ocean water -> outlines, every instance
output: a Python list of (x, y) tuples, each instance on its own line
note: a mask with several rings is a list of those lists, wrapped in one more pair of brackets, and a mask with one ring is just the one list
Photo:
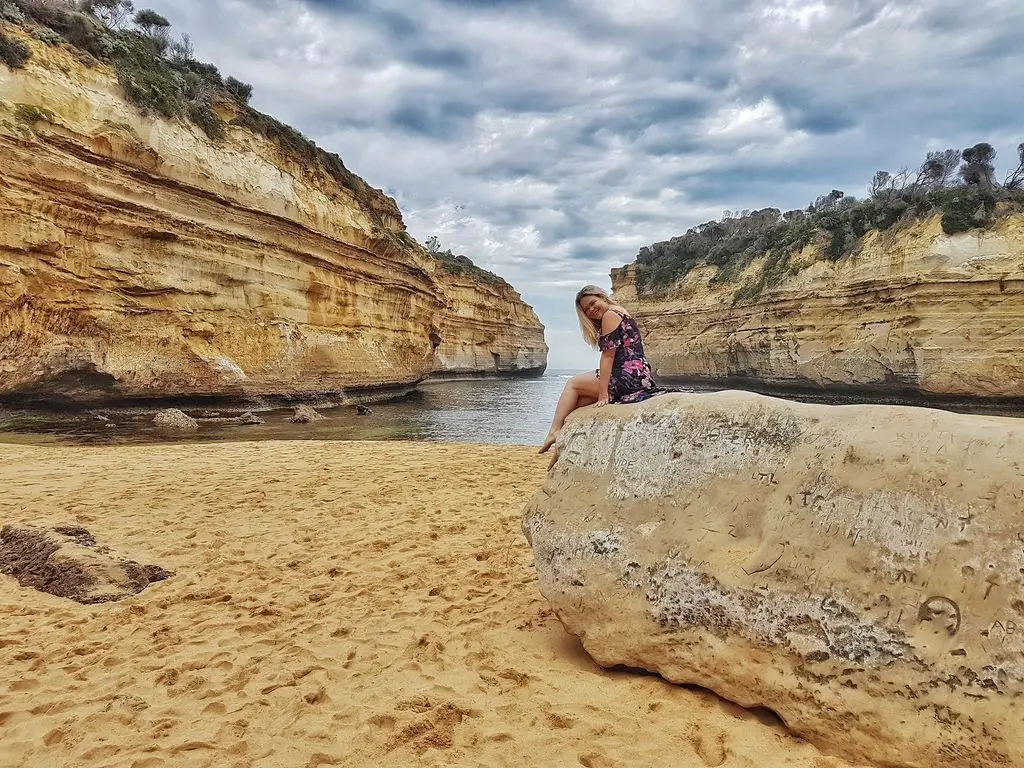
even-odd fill
[[(372, 415), (358, 416), (354, 407), (317, 408), (324, 420), (311, 424), (291, 424), (292, 407), (253, 411), (267, 422), (261, 425), (233, 425), (201, 423), (198, 433), (164, 432), (152, 425), (154, 409), (97, 409), (80, 412), (47, 412), (0, 409), (0, 442), (41, 444), (50, 443), (130, 444), (157, 442), (199, 442), (225, 440), (314, 439), (341, 440), (415, 440), (474, 443), (540, 445), (549, 427), (557, 400), (568, 378), (582, 371), (552, 370), (540, 378), (476, 379), (427, 382), (411, 395), (371, 405)], [(919, 399), (904, 400), (898, 397), (869, 397), (831, 392), (775, 395), (811, 402), (836, 404), (864, 402), (889, 405), (929, 405)], [(940, 406), (953, 411), (1020, 417), (1024, 416), (1022, 406), (989, 406), (952, 402)], [(711, 391), (681, 386), (676, 382), (659, 378), (659, 382), (682, 391)], [(199, 416), (210, 407), (183, 408), (191, 416)], [(220, 409), (220, 416), (239, 416), (241, 409)]]
[[(318, 409), (324, 420), (309, 424), (289, 424), (292, 408), (254, 411), (267, 422), (262, 425), (201, 424), (198, 433), (164, 433), (152, 424), (153, 411), (141, 409), (97, 409), (85, 412), (0, 411), (0, 442), (124, 444), (171, 441), (176, 442), (197, 441), (287, 439), (391, 439), (500, 444), (539, 444), (547, 433), (556, 403), (567, 379), (581, 371), (552, 370), (537, 378), (482, 379), (424, 382), (415, 393), (402, 398), (370, 405), (372, 415), (359, 416), (352, 407)], [(210, 408), (184, 409), (194, 417)], [(238, 410), (220, 409), (220, 416), (238, 415)]]

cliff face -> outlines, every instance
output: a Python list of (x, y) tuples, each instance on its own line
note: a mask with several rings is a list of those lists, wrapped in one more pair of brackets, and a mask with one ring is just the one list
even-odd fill
[(488, 282), (457, 274), (442, 274), (440, 278), (442, 292), (449, 310), (444, 313), (438, 332), (439, 342), (435, 355), (436, 363), (433, 375), (437, 377), (488, 374), (525, 375), (543, 373), (548, 349), (541, 335), (536, 332), (540, 322), (534, 312), (507, 283)]
[[(142, 116), (122, 98), (116, 78), (107, 67), (86, 67), (64, 49), (32, 43), (33, 57), (23, 71), (0, 66), (0, 360), (0, 398), (59, 399), (81, 402), (127, 398), (254, 395), (302, 396), (350, 389), (408, 385), (454, 362), (468, 372), (490, 372), (498, 368), (544, 370), (543, 326), (517, 293), (448, 274), (406, 232), (394, 200), (360, 182), (350, 190), (321, 171), (286, 154), (276, 144), (239, 127), (229, 127), (226, 139), (215, 143), (192, 124)], [(217, 110), (228, 119), (234, 105), (220, 103)]]
[(646, 348), (658, 373), (713, 383), (736, 377), (770, 385), (824, 386), (841, 385), (883, 391), (912, 390), (928, 394), (990, 398), (1021, 397), (1024, 372), (1024, 215), (1005, 216), (993, 229), (950, 236), (943, 235), (939, 216), (899, 231), (869, 233), (860, 254), (836, 262), (824, 261), (811, 245), (790, 263), (794, 265), (788, 277), (753, 300), (733, 302), (743, 283), (756, 280), (765, 260), (755, 261), (735, 282), (710, 285), (716, 267), (696, 268), (671, 290), (670, 298), (638, 298), (634, 264), (611, 271), (614, 296), (634, 310), (644, 330)]

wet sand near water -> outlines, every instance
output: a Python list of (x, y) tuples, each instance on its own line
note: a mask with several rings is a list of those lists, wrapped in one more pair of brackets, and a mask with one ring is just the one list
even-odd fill
[(375, 766), (692, 766), (846, 768), (851, 764), (821, 754), (762, 713), (750, 713), (699, 689), (671, 685), (650, 674), (599, 668), (553, 616), (537, 589), (530, 549), (519, 528), (523, 506), (543, 481), (547, 459), (527, 447), (391, 442), (264, 441), (193, 445), (54, 447), (0, 445), (0, 523), (80, 524), (121, 555), (172, 570), (177, 575), (119, 603), (85, 606), (20, 587), (12, 578), (0, 576), (0, 766), (123, 766), (132, 768)]

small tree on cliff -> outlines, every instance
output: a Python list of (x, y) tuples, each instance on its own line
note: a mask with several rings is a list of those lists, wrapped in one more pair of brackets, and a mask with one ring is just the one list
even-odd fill
[(1013, 191), (1021, 190), (1024, 186), (1024, 143), (1020, 143), (1017, 148), (1019, 163), (1018, 167), (1009, 172), (1004, 182), (1004, 188)]
[(225, 87), (238, 102), (247, 105), (252, 95), (253, 89), (252, 85), (243, 82), (229, 75), (224, 82)]
[(150, 36), (166, 36), (171, 24), (167, 19), (152, 9), (144, 9), (137, 12), (133, 19), (134, 23), (142, 30), (143, 34)]
[(969, 186), (976, 186), (985, 191), (991, 191), (995, 185), (994, 176), (994, 162), (996, 155), (996, 151), (990, 144), (983, 142), (963, 150), (962, 154), (963, 164), (960, 170), (961, 179)]
[(110, 29), (122, 29), (135, 10), (132, 0), (80, 0), (77, 6), (80, 10), (93, 16)]
[(925, 161), (920, 167), (915, 184), (932, 189), (940, 189), (949, 185), (955, 175), (961, 159), (961, 152), (955, 149), (947, 149), (943, 151), (928, 152)]
[(181, 64), (194, 60), (194, 48), (190, 37), (187, 33), (183, 33), (180, 39), (171, 42), (169, 48), (171, 61)]

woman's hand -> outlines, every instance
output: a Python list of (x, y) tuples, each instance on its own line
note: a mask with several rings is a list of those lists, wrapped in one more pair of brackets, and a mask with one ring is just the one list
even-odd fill
[(607, 389), (605, 389), (599, 393), (598, 399), (596, 405), (600, 407), (607, 405), (609, 401), (609, 394)]

